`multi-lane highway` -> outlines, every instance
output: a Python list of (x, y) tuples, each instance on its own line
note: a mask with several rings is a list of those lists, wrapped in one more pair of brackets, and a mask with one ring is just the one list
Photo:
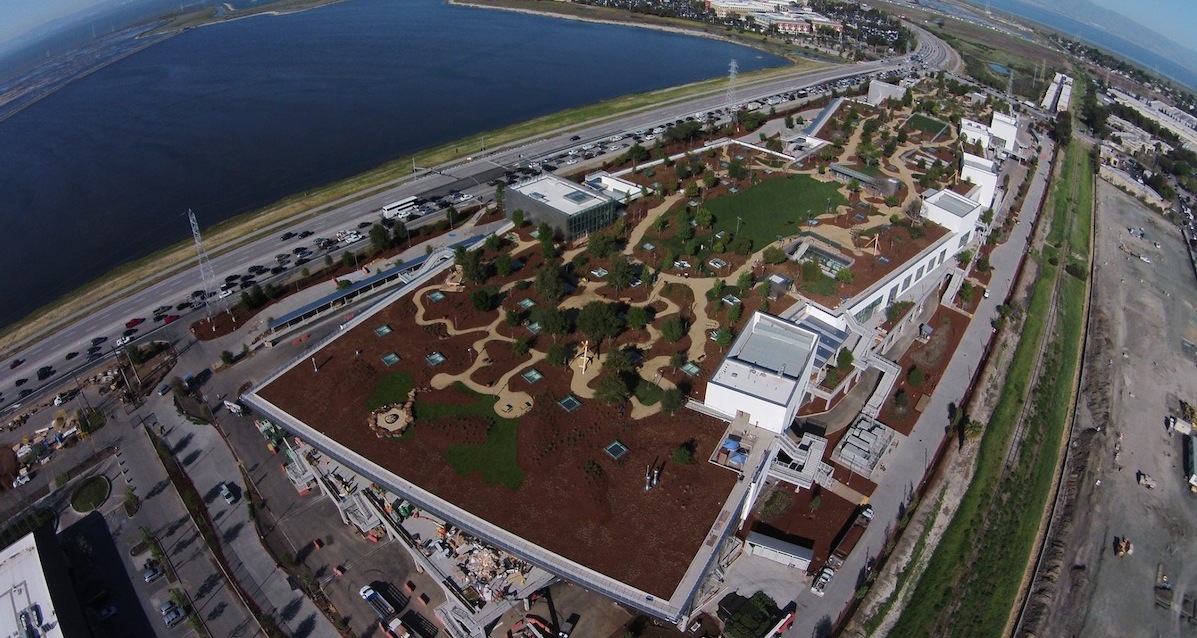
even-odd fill
[[(314, 237), (331, 237), (339, 230), (356, 228), (359, 223), (379, 220), (378, 210), (388, 202), (415, 195), (442, 194), (456, 188), (482, 201), (493, 195), (494, 188), (487, 183), (508, 168), (536, 159), (558, 155), (591, 143), (693, 117), (697, 113), (716, 112), (729, 106), (723, 93), (670, 103), (654, 108), (506, 146), (466, 160), (443, 165), (397, 181), (391, 189), (355, 201), (356, 194), (333, 204), (328, 212), (301, 223), (285, 222), (267, 230), (261, 238), (223, 253), (211, 260), (219, 282), (228, 276), (244, 274), (251, 265), (276, 266), (276, 254), (291, 253), (300, 246), (312, 247)], [(131, 338), (140, 339), (166, 327), (164, 321), (155, 322), (153, 310), (169, 305), (166, 315), (186, 315), (191, 309), (175, 310), (178, 305), (191, 299), (192, 292), (203, 287), (195, 267), (147, 286), (137, 286), (75, 316), (18, 348), (0, 363), (0, 410), (12, 410), (17, 404), (38, 399), (63, 379), (98, 362), (89, 360), (88, 351), (102, 337), (101, 352), (110, 349), (124, 333), (131, 319), (144, 318)], [(910, 25), (919, 35), (919, 47), (909, 55), (877, 62), (837, 66), (807, 73), (797, 72), (746, 86), (736, 92), (738, 104), (852, 78), (917, 68), (947, 68), (957, 63), (955, 55), (947, 45), (920, 28)], [(279, 240), (283, 232), (311, 231), (311, 236)], [(185, 316), (167, 330), (189, 324), (194, 317)], [(38, 370), (49, 367), (49, 376), (39, 380)], [(435, 213), (415, 223), (427, 223), (435, 219)], [(313, 252), (321, 260), (321, 251)]]

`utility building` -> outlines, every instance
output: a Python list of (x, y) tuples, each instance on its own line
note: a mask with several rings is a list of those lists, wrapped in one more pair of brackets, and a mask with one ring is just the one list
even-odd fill
[(536, 224), (547, 223), (553, 230), (567, 241), (572, 241), (604, 228), (614, 222), (616, 201), (599, 190), (551, 175), (545, 174), (507, 189), (506, 206), (509, 216), (516, 210), (523, 210), (527, 218)]
[(775, 433), (786, 431), (804, 399), (813, 368), (818, 342), (818, 335), (787, 321), (758, 311), (752, 317), (707, 385), (705, 403), (708, 408), (731, 417), (745, 412), (749, 423)]

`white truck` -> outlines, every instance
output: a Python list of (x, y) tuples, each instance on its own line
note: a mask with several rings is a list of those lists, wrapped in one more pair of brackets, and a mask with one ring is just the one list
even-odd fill
[(395, 614), (395, 610), (389, 602), (371, 586), (368, 585), (363, 587), (359, 590), (359, 594), (363, 600), (367, 602), (379, 618), (381, 622), (386, 622), (386, 620)]

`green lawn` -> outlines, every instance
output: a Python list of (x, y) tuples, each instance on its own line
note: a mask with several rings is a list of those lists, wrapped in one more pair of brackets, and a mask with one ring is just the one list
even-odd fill
[(373, 393), (367, 400), (367, 407), (372, 411), (389, 404), (406, 402), (409, 393), (414, 386), (414, 379), (406, 372), (396, 372), (380, 379)]
[(415, 407), (416, 427), (420, 423), (461, 416), (479, 416), (491, 422), (486, 442), (480, 445), (452, 445), (446, 451), (443, 458), (460, 475), (468, 475), (478, 471), (487, 483), (502, 485), (512, 490), (518, 489), (522, 482), (523, 472), (517, 461), (518, 439), (518, 424), (517, 420), (500, 418), (493, 409), (498, 397), (478, 393), (457, 382), (453, 388), (476, 399), (473, 403), (461, 404), (445, 404), (418, 402)]
[(754, 251), (758, 251), (781, 236), (792, 236), (801, 232), (801, 224), (810, 218), (824, 213), (829, 207), (845, 204), (848, 200), (839, 193), (840, 184), (836, 182), (823, 182), (806, 175), (795, 175), (769, 180), (736, 193), (716, 198), (704, 204), (714, 215), (713, 232), (726, 231), (733, 236), (736, 232), (739, 217), (739, 233), (752, 239)]
[(105, 502), (109, 496), (110, 488), (109, 480), (102, 476), (94, 476), (80, 483), (73, 492), (71, 498), (71, 507), (79, 513), (85, 513), (93, 511)]
[(916, 113), (906, 120), (906, 125), (914, 129), (933, 137), (942, 132), (947, 125), (943, 122), (929, 117), (925, 115)]

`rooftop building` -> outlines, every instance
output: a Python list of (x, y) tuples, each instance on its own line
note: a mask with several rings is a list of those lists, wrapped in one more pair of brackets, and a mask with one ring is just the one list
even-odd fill
[(973, 191), (969, 194), (969, 198), (979, 203), (984, 208), (990, 209), (994, 207), (998, 180), (998, 171), (995, 163), (991, 160), (964, 152), (960, 174), (962, 180), (970, 182), (975, 185)]
[(869, 89), (866, 101), (869, 104), (875, 106), (879, 105), (887, 99), (902, 100), (906, 93), (907, 89), (903, 87), (897, 86), (889, 83), (873, 80), (869, 85)]
[[(982, 204), (949, 190), (932, 190), (925, 191), (922, 213), (929, 220), (952, 231), (956, 235), (971, 233), (978, 221), (982, 210)], [(961, 240), (963, 245), (968, 240)]]
[(758, 312), (752, 316), (708, 384), (704, 402), (707, 407), (727, 416), (746, 415), (748, 423), (775, 433), (781, 432), (788, 428), (806, 393), (806, 387), (812, 373), (818, 345), (817, 335), (794, 324), (771, 315)]
[(989, 129), (993, 139), (992, 143), (995, 147), (999, 147), (1006, 154), (1015, 154), (1017, 146), (1018, 117), (994, 111)]
[(66, 557), (55, 540), (53, 531), (46, 527), (27, 535), (0, 551), (0, 607), (0, 634), (7, 636), (38, 636), (46, 638), (67, 638), (90, 635), (71, 584)]
[(522, 210), (535, 223), (546, 223), (569, 242), (610, 225), (614, 221), (616, 200), (601, 191), (586, 185), (578, 184), (550, 174), (545, 174), (515, 185), (507, 190), (506, 208), (510, 216), (515, 210)]

